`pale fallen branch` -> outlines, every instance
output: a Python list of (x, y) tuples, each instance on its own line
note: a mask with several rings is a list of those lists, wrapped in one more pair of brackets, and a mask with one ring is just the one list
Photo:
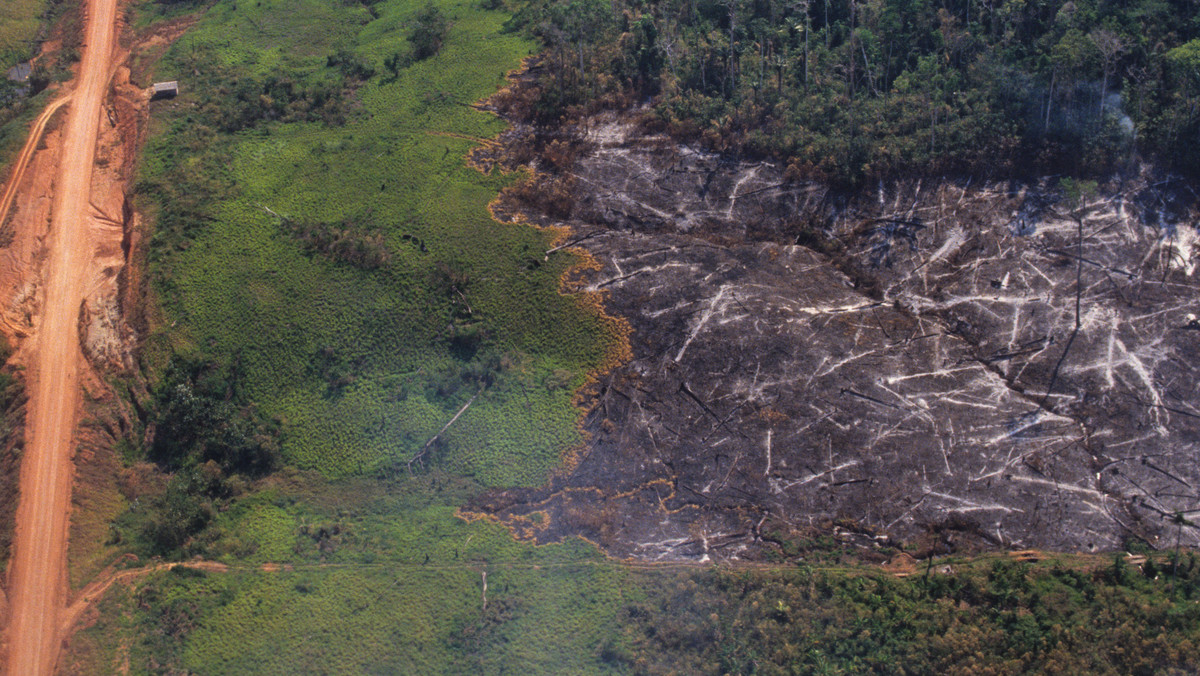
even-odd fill
[(576, 245), (589, 239), (604, 233), (606, 231), (600, 230), (594, 230), (580, 237), (572, 239), (560, 245), (554, 247), (546, 251), (544, 255), (544, 260), (548, 260), (550, 254)]
[(413, 463), (416, 462), (426, 455), (429, 449), (467, 410), (483, 392), (486, 386), (484, 386), (464, 404), (444, 426), (441, 430), (427, 441), (419, 452), (414, 455), (407, 463), (407, 467), (410, 473)]
[(281, 215), (270, 208), (260, 203), (255, 203), (260, 209), (269, 214), (280, 220), (285, 221), (290, 220), (286, 217)]

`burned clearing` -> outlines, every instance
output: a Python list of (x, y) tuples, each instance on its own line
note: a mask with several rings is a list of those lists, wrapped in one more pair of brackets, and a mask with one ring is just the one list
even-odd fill
[[(1200, 575), (1189, 518), (1193, 494), (1192, 259), (1195, 201), (1184, 183), (1006, 185), (960, 181), (1002, 147), (1022, 158), (1065, 138), (1049, 109), (1067, 99), (1099, 130), (1182, 114), (1164, 133), (1190, 130), (1187, 106), (1069, 90), (1084, 74), (1041, 63), (1084, 39), (1067, 10), (1050, 28), (1041, 5), (1024, 12), (1026, 55), (963, 16), (965, 33), (1052, 78), (1037, 139), (1013, 146), (1001, 111), (979, 87), (1004, 84), (953, 45), (958, 11), (905, 17), (908, 53), (884, 56), (860, 37), (886, 3), (775, 26), (779, 8), (735, 2), (686, 8), (656, 5), (398, 0), (224, 2), (87, 0), (66, 15), (36, 63), (62, 75), (86, 46), (72, 111), (100, 102), (98, 146), (43, 113), (14, 175), (8, 331), (31, 356), (73, 345), (82, 394), (70, 450), (71, 505), (39, 510), (70, 526), (61, 568), (43, 567), (64, 611), (42, 634), (50, 661), (69, 673), (788, 673), (801, 671), (1134, 673), (1200, 666)], [(1187, 67), (1195, 54), (1174, 31), (1127, 66)], [(96, 226), (71, 242), (71, 260), (34, 254), (66, 236), (51, 208)], [(115, 50), (73, 35), (88, 22), (121, 27)], [(79, 273), (85, 300), (61, 304), (54, 279)], [(89, 209), (58, 209), (72, 189), (84, 177), (93, 185)], [(482, 112), (490, 105), (546, 126), (533, 133)], [(1099, 29), (1085, 39), (1117, 58), (1121, 40)], [(30, 426), (9, 433), (46, 437), (33, 387)], [(1169, 70), (1138, 82), (1196, 91)], [(867, 168), (862, 159), (892, 148), (900, 163)], [(1117, 137), (1077, 165), (1121, 150)], [(735, 159), (740, 151), (779, 159), (779, 165)], [(1012, 546), (1059, 548), (967, 555)], [(91, 54), (113, 52), (101, 74)]]
[[(519, 532), (545, 542), (580, 533), (614, 554), (652, 560), (760, 558), (789, 538), (830, 529), (860, 543), (920, 542), (931, 551), (983, 547), (1036, 547), (1091, 551), (1116, 549), (1133, 537), (1160, 547), (1198, 541), (1186, 517), (1198, 509), (1197, 309), (1195, 196), (1185, 183), (1139, 177), (1070, 199), (1049, 179), (1039, 184), (944, 182), (880, 185), (876, 194), (849, 199), (812, 182), (790, 181), (772, 164), (736, 161), (672, 144), (613, 122), (594, 125), (582, 144), (589, 149), (556, 183), (569, 185), (575, 201), (565, 222), (600, 265), (573, 280), (577, 289), (604, 292), (607, 310), (631, 324), (632, 360), (601, 378), (586, 424), (591, 436), (576, 466), (543, 488), (492, 492), (472, 507), (508, 519)], [(499, 212), (539, 216), (514, 190)]]

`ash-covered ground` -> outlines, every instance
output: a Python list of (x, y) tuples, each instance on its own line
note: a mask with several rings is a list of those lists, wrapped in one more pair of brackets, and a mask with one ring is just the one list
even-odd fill
[(772, 164), (732, 161), (609, 124), (589, 133), (589, 148), (567, 173), (574, 205), (565, 223), (602, 267), (583, 273), (577, 288), (604, 293), (606, 309), (630, 322), (633, 359), (603, 377), (586, 422), (591, 438), (577, 466), (542, 489), (498, 492), (472, 506), (518, 525), (518, 531), (545, 542), (581, 533), (614, 554), (650, 560), (757, 558), (795, 534), (832, 530), (862, 542), (924, 541), (938, 547), (1031, 547), (1090, 551), (1116, 549), (1133, 537), (1160, 546), (1200, 543), (1199, 531), (1184, 521), (1200, 513), (1200, 286), (1196, 196), (1185, 183), (1135, 178), (1072, 201), (1049, 179), (1040, 185), (915, 182), (880, 186), (875, 194), (847, 198), (813, 183), (787, 181)]

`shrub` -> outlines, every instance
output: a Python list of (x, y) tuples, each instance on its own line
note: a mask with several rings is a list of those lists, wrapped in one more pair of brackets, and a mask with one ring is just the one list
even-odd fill
[(414, 25), (409, 37), (414, 59), (418, 61), (434, 56), (441, 48), (449, 27), (449, 23), (446, 17), (437, 7), (430, 3), (425, 6), (414, 18)]

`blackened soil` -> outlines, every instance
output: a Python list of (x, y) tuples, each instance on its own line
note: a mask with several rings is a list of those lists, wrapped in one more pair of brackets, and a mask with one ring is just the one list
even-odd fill
[(526, 203), (508, 203), (500, 211), (568, 225), (601, 267), (574, 280), (582, 291), (603, 292), (607, 311), (630, 322), (633, 359), (604, 376), (586, 419), (591, 438), (577, 467), (540, 489), (494, 492), (471, 508), (499, 516), (539, 542), (586, 535), (617, 555), (653, 560), (759, 558), (806, 534), (832, 530), (861, 545), (920, 541), (946, 547), (1033, 547), (1076, 550), (1114, 549), (1134, 538), (1161, 545), (1198, 542), (1196, 529), (1175, 519), (1200, 510), (1200, 323), (1200, 252), (1194, 195), (1186, 185), (1138, 178), (1104, 187), (1081, 203), (1067, 204), (1054, 186), (955, 182), (890, 184), (869, 195), (835, 196), (819, 184), (788, 181), (772, 164), (740, 162), (636, 134), (629, 126), (596, 123), (578, 146), (590, 149), (556, 179), (572, 186), (570, 217), (555, 222)]

